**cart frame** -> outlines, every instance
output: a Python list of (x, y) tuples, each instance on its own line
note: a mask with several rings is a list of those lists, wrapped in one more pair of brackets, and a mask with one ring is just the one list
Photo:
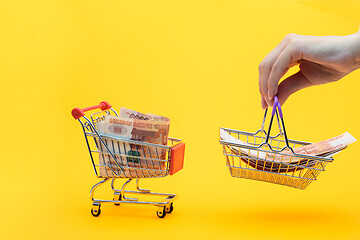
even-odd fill
[[(168, 138), (169, 145), (162, 145), (120, 138), (98, 133), (96, 126), (99, 121), (103, 120), (105, 115), (112, 115), (119, 116), (108, 102), (103, 101), (98, 105), (82, 109), (78, 108), (73, 108), (72, 113), (73, 117), (79, 121), (82, 127), (95, 175), (102, 180), (94, 185), (90, 191), (90, 196), (93, 206), (91, 210), (92, 215), (96, 217), (101, 214), (101, 203), (112, 203), (116, 205), (125, 204), (138, 204), (153, 205), (157, 207), (157, 216), (161, 218), (165, 217), (167, 213), (171, 213), (174, 208), (173, 203), (178, 197), (176, 194), (152, 192), (148, 189), (144, 189), (140, 188), (140, 178), (164, 177), (170, 174), (171, 175), (182, 169), (183, 164), (185, 144), (180, 139), (172, 138)], [(94, 197), (96, 189), (110, 180), (111, 178), (111, 188), (113, 192), (113, 199), (99, 199)], [(166, 197), (161, 201), (144, 201), (137, 198), (126, 197), (126, 194), (133, 194)], [(120, 178), (127, 178), (127, 180), (120, 189), (115, 187), (115, 181)], [(133, 179), (136, 179), (136, 190), (126, 190), (126, 188)], [(91, 115), (90, 119), (85, 116), (85, 112), (99, 108), (102, 112), (96, 112)], [(158, 152), (167, 154), (165, 159), (160, 156)], [(135, 150), (139, 150), (138, 154), (133, 154), (133, 148), (135, 145)], [(155, 151), (156, 155), (152, 156), (150, 151)], [(94, 161), (98, 157), (93, 155), (98, 155), (99, 161)], [(118, 148), (113, 146), (117, 144)], [(147, 154), (144, 150), (148, 150)], [(144, 152), (143, 156), (140, 154)], [(93, 139), (94, 143), (90, 140)]]

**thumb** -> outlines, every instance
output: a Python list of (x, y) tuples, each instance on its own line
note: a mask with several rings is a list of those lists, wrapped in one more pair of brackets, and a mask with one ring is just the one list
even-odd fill
[(281, 105), (283, 105), (289, 96), (294, 93), (304, 88), (306, 88), (314, 85), (303, 75), (301, 71), (300, 71), (295, 74), (287, 78), (280, 83), (278, 89), (277, 96)]

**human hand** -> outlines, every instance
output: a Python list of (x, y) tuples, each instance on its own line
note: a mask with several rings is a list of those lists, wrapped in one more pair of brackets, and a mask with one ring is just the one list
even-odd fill
[[(360, 31), (354, 34), (346, 36), (306, 36), (294, 34), (290, 34), (285, 37), (276, 48), (271, 51), (264, 59), (259, 66), (259, 85), (261, 96), (261, 104), (263, 109), (273, 105), (275, 94), (278, 97), (280, 104), (283, 104), (289, 96), (297, 91), (307, 87), (333, 82), (338, 80), (356, 69), (360, 67)], [(290, 68), (300, 63), (300, 71), (293, 75), (285, 79), (278, 85), (280, 80)]]

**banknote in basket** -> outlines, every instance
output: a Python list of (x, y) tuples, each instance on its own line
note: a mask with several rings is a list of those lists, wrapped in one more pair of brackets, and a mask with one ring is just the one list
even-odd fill
[[(231, 151), (240, 157), (242, 161), (251, 166), (260, 170), (276, 172), (289, 172), (297, 170), (301, 170), (304, 166), (309, 167), (313, 166), (319, 162), (303, 157), (297, 157), (289, 150), (285, 150), (280, 153), (271, 153), (259, 150), (230, 146)], [(348, 145), (357, 141), (354, 137), (347, 132), (345, 133), (327, 140), (292, 149), (296, 154), (316, 156), (331, 156), (346, 148)], [(232, 136), (224, 130), (220, 128), (220, 136), (223, 141), (231, 142), (236, 144), (255, 147), (254, 146), (238, 139)]]

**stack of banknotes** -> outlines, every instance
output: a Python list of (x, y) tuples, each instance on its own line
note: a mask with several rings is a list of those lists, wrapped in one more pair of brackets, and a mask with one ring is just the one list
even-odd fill
[[(117, 163), (104, 146), (97, 140), (97, 145), (99, 152), (99, 163), (100, 176), (113, 177), (120, 175), (129, 178), (150, 177), (161, 176), (165, 174), (166, 166), (166, 149), (159, 148), (151, 145), (131, 143), (126, 140), (131, 140), (155, 144), (167, 145), (170, 122), (168, 118), (152, 114), (145, 114), (121, 107), (119, 116), (106, 115), (103, 121), (97, 122), (97, 130), (99, 134), (116, 138), (116, 140), (112, 140), (104, 138), (105, 143), (113, 155), (116, 159)], [(118, 164), (123, 167), (123, 173), (119, 167)]]
[[(232, 152), (240, 157), (242, 161), (254, 168), (261, 170), (273, 172), (290, 172), (300, 170), (306, 167), (311, 167), (322, 162), (309, 158), (296, 156), (296, 154), (327, 157), (330, 157), (344, 149), (350, 144), (357, 141), (354, 137), (347, 132), (345, 133), (330, 139), (296, 148), (293, 149), (294, 153), (287, 149), (286, 149), (279, 153), (275, 152), (268, 152), (261, 149), (258, 150), (232, 146), (229, 146)], [(224, 130), (220, 128), (220, 138), (224, 141), (241, 145), (254, 147), (254, 145), (249, 144), (234, 137)]]

